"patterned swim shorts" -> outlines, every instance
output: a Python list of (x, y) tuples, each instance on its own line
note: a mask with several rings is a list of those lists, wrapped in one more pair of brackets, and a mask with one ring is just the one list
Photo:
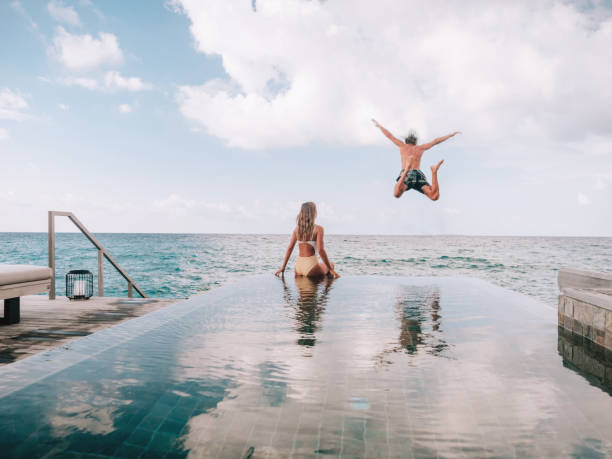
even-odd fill
[[(424, 186), (429, 185), (426, 178), (424, 174), (421, 170), (415, 169), (411, 169), (406, 175), (404, 182), (408, 189), (414, 189), (422, 193), (423, 193), (422, 188)], [(403, 172), (401, 169), (400, 174), (396, 179), (396, 183), (399, 180)]]

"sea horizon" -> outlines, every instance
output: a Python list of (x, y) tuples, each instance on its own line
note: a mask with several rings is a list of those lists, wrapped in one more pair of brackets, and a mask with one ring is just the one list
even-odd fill
[[(491, 237), (514, 238), (585, 238), (612, 239), (612, 235), (598, 235), (594, 236), (586, 235), (541, 235), (519, 234), (514, 235), (510, 234), (474, 234), (452, 233), (419, 233), (409, 234), (387, 233), (336, 233), (326, 231), (326, 235), (335, 236), (369, 236), (373, 237), (377, 236), (394, 237), (477, 237), (486, 238)], [(247, 236), (251, 235), (258, 236), (275, 236), (290, 235), (291, 231), (285, 233), (265, 232), (140, 232), (136, 231), (132, 232), (128, 231), (91, 231), (92, 234), (99, 234), (120, 235), (124, 234), (131, 235), (145, 234), (156, 235), (228, 235)], [(48, 231), (0, 231), (0, 234), (48, 234)], [(54, 234), (83, 234), (79, 231), (62, 231), (56, 230)]]
[[(549, 305), (555, 305), (558, 294), (557, 271), (565, 267), (610, 272), (612, 265), (612, 237), (555, 236), (413, 235), (360, 235), (326, 234), (325, 246), (330, 260), (335, 262), (339, 275), (425, 276), (461, 276), (476, 277), (511, 290), (529, 295)], [(96, 237), (114, 258), (150, 297), (187, 297), (210, 290), (241, 277), (266, 273), (271, 275), (280, 268), (290, 234), (188, 233), (96, 233)], [(72, 269), (87, 269), (97, 276), (97, 251), (84, 235), (76, 232), (56, 232), (55, 248), (56, 262), (56, 287), (59, 295), (64, 295), (64, 275)], [(48, 240), (46, 232), (0, 232), (0, 263), (48, 265)], [(127, 296), (127, 284), (109, 264), (104, 265), (105, 296)], [(297, 251), (295, 249), (288, 265), (286, 275), (292, 276)]]

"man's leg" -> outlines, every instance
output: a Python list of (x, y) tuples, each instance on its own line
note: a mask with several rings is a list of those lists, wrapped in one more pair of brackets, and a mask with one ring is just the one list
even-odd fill
[(395, 184), (393, 194), (395, 198), (400, 198), (403, 193), (406, 189), (406, 186), (401, 179)]
[(422, 189), (423, 193), (431, 199), (431, 200), (436, 201), (438, 200), (440, 195), (439, 191), (439, 187), (437, 173), (444, 160), (440, 160), (435, 166), (431, 166), (432, 176), (432, 186), (423, 186)]
[(399, 198), (407, 188), (407, 187), (404, 182), (405, 179), (407, 174), (408, 174), (409, 170), (407, 167), (402, 173), (396, 183), (394, 187), (394, 191), (393, 194), (395, 198)]

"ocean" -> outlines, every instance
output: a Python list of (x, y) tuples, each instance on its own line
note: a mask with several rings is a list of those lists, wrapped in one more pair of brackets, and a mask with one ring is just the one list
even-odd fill
[[(550, 305), (555, 305), (557, 300), (557, 271), (564, 266), (600, 271), (612, 272), (612, 238), (550, 237), (410, 236), (326, 235), (326, 250), (339, 275), (462, 276), (477, 277), (498, 285), (536, 298)], [(105, 233), (95, 235), (113, 257), (148, 295), (154, 297), (187, 297), (219, 286), (245, 276), (264, 273), (272, 275), (281, 265), (290, 235), (178, 234), (135, 234)], [(97, 276), (97, 251), (81, 233), (56, 233), (56, 250), (57, 294), (65, 293), (64, 276), (71, 269), (87, 269)], [(0, 263), (47, 265), (47, 233), (0, 233)], [(105, 262), (105, 296), (127, 296), (127, 284), (109, 263)], [(293, 276), (293, 264), (298, 252), (296, 248), (289, 263), (286, 275)]]

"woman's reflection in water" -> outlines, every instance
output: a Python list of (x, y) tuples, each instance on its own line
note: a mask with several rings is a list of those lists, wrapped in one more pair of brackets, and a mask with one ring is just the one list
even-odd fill
[(431, 355), (438, 356), (445, 356), (444, 352), (450, 347), (442, 337), (440, 329), (441, 318), (440, 309), (440, 298), (438, 290), (434, 288), (428, 293), (421, 291), (411, 292), (403, 296), (396, 304), (400, 326), (400, 333), (397, 343), (390, 349), (384, 350), (376, 359), (381, 363), (393, 363), (386, 358), (389, 354), (400, 352), (411, 354), (416, 354), (420, 349)]
[(296, 276), (295, 281), (297, 294), (297, 298), (294, 297), (284, 278), (282, 279), (283, 283), (285, 302), (287, 305), (293, 308), (293, 318), (295, 322), (296, 330), (299, 335), (297, 344), (310, 348), (314, 346), (316, 342), (316, 333), (321, 324), (321, 317), (325, 309), (328, 295), (334, 281), (334, 279), (328, 278), (311, 278), (304, 276)]

